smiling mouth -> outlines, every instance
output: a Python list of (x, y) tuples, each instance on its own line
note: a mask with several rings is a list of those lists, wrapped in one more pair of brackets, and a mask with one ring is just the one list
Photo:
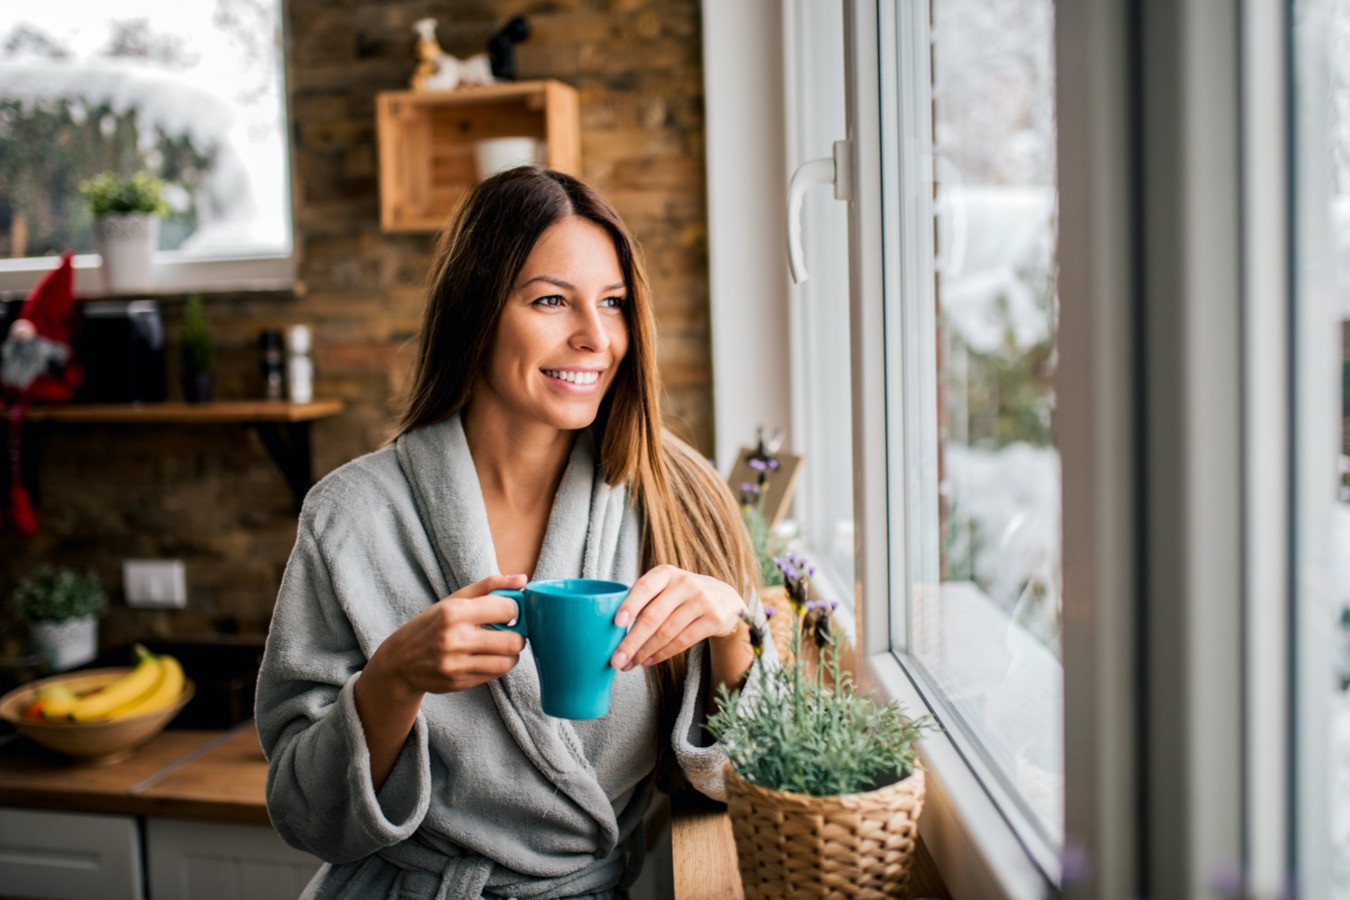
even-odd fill
[(550, 377), (570, 383), (581, 385), (588, 385), (596, 383), (600, 377), (601, 373), (596, 371), (585, 371), (551, 370), (546, 369), (542, 372)]

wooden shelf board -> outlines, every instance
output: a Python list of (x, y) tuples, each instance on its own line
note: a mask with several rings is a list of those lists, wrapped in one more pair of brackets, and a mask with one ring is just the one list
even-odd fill
[(470, 105), (482, 103), (498, 103), (505, 100), (527, 100), (531, 98), (542, 98), (552, 86), (554, 90), (565, 86), (560, 82), (552, 80), (535, 80), (500, 84), (468, 86), (451, 90), (405, 91), (383, 91), (381, 95), (400, 102), (434, 105)]
[(245, 422), (305, 422), (337, 415), (343, 410), (342, 400), (329, 399), (303, 404), (272, 401), (227, 401), (208, 403), (95, 404), (88, 405), (30, 406), (25, 417), (31, 421), (124, 424), (199, 424)]

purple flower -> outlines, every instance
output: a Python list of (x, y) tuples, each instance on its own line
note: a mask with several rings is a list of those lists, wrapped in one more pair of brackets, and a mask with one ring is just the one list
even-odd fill
[(757, 658), (762, 654), (765, 640), (767, 636), (767, 628), (758, 621), (748, 611), (742, 613), (741, 619), (747, 626), (752, 651)]
[(763, 473), (767, 471), (769, 467), (765, 460), (753, 457), (748, 460), (748, 465), (754, 470), (758, 472)]
[(742, 507), (748, 507), (756, 505), (759, 501), (762, 493), (759, 485), (751, 482), (744, 482), (739, 487), (739, 501)]

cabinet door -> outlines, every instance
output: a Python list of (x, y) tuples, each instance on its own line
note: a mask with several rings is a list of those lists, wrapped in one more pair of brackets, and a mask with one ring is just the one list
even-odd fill
[(0, 896), (60, 900), (85, 900), (92, 897), (132, 900), (144, 899), (139, 830), (135, 817), (107, 815), (60, 813), (0, 808)]
[(146, 826), (149, 889), (152, 900), (295, 900), (322, 863), (315, 857), (289, 847), (270, 827), (163, 819), (147, 819)]

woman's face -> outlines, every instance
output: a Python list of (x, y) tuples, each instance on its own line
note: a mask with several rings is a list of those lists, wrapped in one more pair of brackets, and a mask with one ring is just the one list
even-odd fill
[(540, 236), (511, 290), (499, 322), (485, 377), (476, 385), (472, 401), (478, 413), (494, 412), (522, 424), (536, 423), (570, 431), (590, 426), (627, 350), (629, 337), (624, 308), (629, 296), (612, 239), (602, 227), (579, 217), (568, 217), (551, 226)]

